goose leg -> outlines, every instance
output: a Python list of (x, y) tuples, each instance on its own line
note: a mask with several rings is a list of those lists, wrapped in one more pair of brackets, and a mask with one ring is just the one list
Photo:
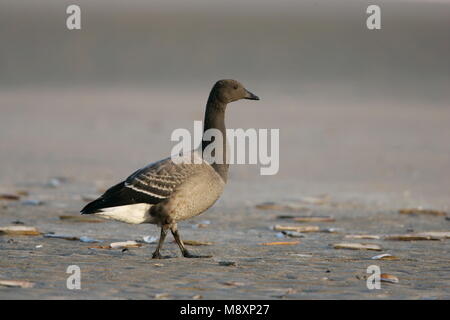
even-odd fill
[(177, 228), (177, 224), (173, 224), (171, 227), (171, 232), (175, 239), (184, 257), (189, 258), (210, 258), (213, 256), (207, 255), (195, 255), (190, 253), (186, 248), (180, 236)]
[(152, 256), (153, 259), (158, 259), (167, 258), (169, 257), (164, 257), (160, 254), (160, 250), (162, 247), (164, 241), (167, 234), (168, 226), (164, 225), (162, 226), (161, 227), (161, 232), (158, 244), (156, 249)]

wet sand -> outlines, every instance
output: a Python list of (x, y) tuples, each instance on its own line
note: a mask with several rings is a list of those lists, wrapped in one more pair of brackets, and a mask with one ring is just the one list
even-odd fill
[[(450, 112), (447, 106), (402, 105), (394, 102), (333, 104), (302, 101), (301, 97), (281, 96), (264, 88), (248, 86), (263, 98), (259, 103), (240, 102), (230, 105), (226, 120), (228, 128), (280, 128), (280, 173), (274, 176), (259, 176), (259, 166), (233, 166), (225, 193), (215, 206), (197, 218), (179, 225), (183, 239), (213, 242), (210, 246), (190, 247), (194, 253), (214, 255), (211, 259), (183, 259), (171, 236), (167, 238), (163, 251), (174, 258), (162, 260), (150, 259), (156, 244), (148, 244), (123, 252), (119, 249), (88, 249), (96, 244), (34, 236), (0, 236), (0, 280), (27, 280), (35, 283), (33, 288), (0, 288), (0, 299), (152, 299), (156, 297), (224, 299), (450, 299), (450, 240), (422, 241), (355, 240), (344, 238), (349, 234), (401, 234), (426, 231), (449, 231), (450, 221), (443, 216), (399, 215), (398, 209), (420, 207), (449, 211), (450, 164)], [(70, 90), (9, 90), (1, 93), (0, 144), (0, 193), (29, 192), (18, 201), (0, 201), (0, 226), (14, 225), (16, 220), (45, 232), (93, 237), (107, 244), (117, 241), (142, 240), (142, 236), (159, 236), (157, 228), (151, 225), (128, 225), (118, 222), (88, 223), (59, 220), (60, 215), (76, 215), (85, 202), (82, 197), (96, 195), (140, 167), (168, 155), (172, 145), (169, 139), (173, 129), (181, 127), (192, 128), (192, 121), (202, 119), (206, 92), (198, 91), (173, 94), (166, 90), (154, 91), (146, 89), (78, 89)], [(300, 239), (281, 238), (269, 227), (276, 225), (317, 225), (321, 228), (336, 228), (336, 233), (317, 232), (307, 233)], [(378, 264), (382, 272), (398, 276), (399, 284), (382, 283), (380, 291), (366, 288), (366, 267)], [(306, 208), (301, 213), (256, 209), (255, 205), (268, 201), (295, 204)], [(335, 222), (299, 223), (276, 218), (280, 215), (332, 215)], [(382, 247), (382, 251), (334, 249), (332, 245), (340, 242), (376, 243)], [(81, 290), (67, 290), (68, 265), (78, 265), (81, 269)], [(320, 204), (302, 203), (303, 197), (328, 195), (327, 200)], [(399, 258), (393, 261), (374, 261), (369, 258), (387, 252)], [(296, 240), (301, 242), (291, 246), (265, 246), (260, 243)], [(28, 199), (41, 200), (43, 205), (27, 206), (21, 202)], [(59, 185), (48, 185), (54, 177), (66, 177)], [(222, 266), (219, 261), (233, 261), (236, 265)], [(201, 228), (194, 227), (204, 220), (210, 222)]]

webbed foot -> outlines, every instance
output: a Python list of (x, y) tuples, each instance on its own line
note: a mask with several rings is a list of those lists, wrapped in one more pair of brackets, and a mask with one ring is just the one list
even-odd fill
[(155, 251), (152, 256), (152, 259), (168, 259), (173, 257), (170, 256), (164, 256), (159, 253), (161, 252)]

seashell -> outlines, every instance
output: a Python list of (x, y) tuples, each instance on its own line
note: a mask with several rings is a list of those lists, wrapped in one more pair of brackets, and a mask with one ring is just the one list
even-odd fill
[(282, 231), (282, 235), (283, 234), (289, 237), (296, 238), (302, 238), (305, 236), (301, 233), (296, 231)]
[(399, 279), (396, 276), (389, 274), (384, 273), (380, 275), (380, 280), (385, 282), (392, 283), (399, 283)]
[(370, 243), (338, 243), (333, 245), (333, 247), (336, 249), (343, 249), (362, 250), (367, 250), (380, 251), (383, 249), (378, 245)]
[(33, 282), (17, 280), (0, 280), (0, 286), (11, 287), (30, 288), (34, 287), (34, 283)]
[(115, 249), (130, 248), (134, 248), (141, 247), (142, 245), (142, 244), (135, 241), (125, 241), (123, 242), (115, 242), (110, 244), (110, 248)]
[(289, 241), (291, 242), (286, 241), (284, 242), (272, 242), (260, 243), (260, 245), (268, 246), (281, 245), (293, 245), (300, 244), (300, 242), (298, 241)]
[(76, 240), (80, 240), (80, 238), (75, 236), (70, 235), (58, 234), (48, 233), (43, 235), (45, 236), (43, 237), (49, 238), (53, 238), (69, 240), (76, 241)]
[(390, 254), (381, 254), (379, 255), (377, 255), (370, 258), (373, 260), (399, 260), (399, 258)]
[(32, 227), (19, 225), (14, 225), (16, 226), (12, 226), (0, 227), (0, 235), (5, 235), (3, 234), (12, 235), (39, 235), (41, 234), (36, 227)]
[(410, 208), (408, 209), (400, 209), (399, 212), (400, 214), (415, 215), (420, 215), (439, 216), (445, 216), (448, 214), (444, 211), (441, 211), (429, 209), (417, 208)]
[(380, 236), (378, 235), (360, 235), (354, 234), (356, 235), (345, 235), (345, 238), (350, 239), (380, 239)]
[(321, 229), (317, 226), (287, 226), (277, 225), (273, 227), (273, 230), (278, 231), (287, 231), (306, 232), (319, 232), (320, 230)]

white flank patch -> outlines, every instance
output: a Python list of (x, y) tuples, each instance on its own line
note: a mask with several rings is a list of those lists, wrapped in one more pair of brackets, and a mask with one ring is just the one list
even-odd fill
[(143, 203), (130, 205), (120, 206), (105, 208), (101, 209), (101, 212), (95, 214), (104, 218), (111, 219), (132, 224), (139, 224), (143, 223), (150, 222), (150, 218), (149, 211), (152, 205)]

